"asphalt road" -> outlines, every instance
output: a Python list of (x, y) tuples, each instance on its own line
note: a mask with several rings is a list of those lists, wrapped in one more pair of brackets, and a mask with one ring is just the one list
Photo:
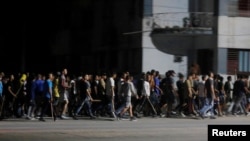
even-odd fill
[(13, 119), (4, 120), (0, 121), (0, 141), (81, 141), (85, 140), (88, 141), (207, 141), (207, 131), (208, 125), (218, 124), (231, 125), (233, 124), (238, 125), (242, 125), (249, 124), (250, 120), (250, 117), (243, 116), (237, 117), (230, 116), (228, 117), (220, 117), (216, 119), (204, 119), (182, 118), (158, 118), (144, 117), (137, 120), (139, 121), (119, 121), (113, 120), (109, 118), (101, 118), (92, 120), (84, 118), (77, 120), (70, 119), (66, 120), (58, 120), (55, 122), (50, 118), (46, 118), (46, 122), (42, 122), (37, 120)]

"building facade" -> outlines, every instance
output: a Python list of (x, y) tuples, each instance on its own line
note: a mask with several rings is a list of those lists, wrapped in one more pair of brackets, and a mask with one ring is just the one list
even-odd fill
[[(249, 14), (250, 0), (201, 0), (203, 1), (195, 0), (190, 0), (188, 1), (174, 1), (175, 5), (172, 7), (178, 8), (182, 7), (188, 9), (185, 13), (182, 9), (177, 12), (166, 11), (152, 16), (154, 26), (151, 34), (152, 42), (158, 49), (170, 54), (178, 55), (187, 57), (187, 68), (193, 64), (198, 64), (200, 68), (200, 73), (205, 73), (210, 70), (223, 75), (233, 75), (236, 73), (250, 73), (250, 59), (250, 21)], [(161, 15), (161, 19), (157, 21), (157, 16)], [(157, 5), (163, 1), (157, 0)], [(167, 2), (166, 4), (168, 7), (171, 2)]]
[(0, 38), (1, 52), (0, 59), (3, 60), (1, 63), (0, 71), (27, 71), (31, 72), (52, 71), (57, 71), (66, 66), (73, 73), (84, 72), (95, 72), (111, 70), (122, 71), (129, 71), (133, 73), (138, 73), (148, 71), (152, 69), (158, 70), (162, 75), (169, 69), (186, 74), (189, 70), (190, 66), (197, 63), (200, 68), (200, 73), (205, 73), (209, 70), (222, 74), (234, 74), (238, 72), (246, 73), (250, 72), (250, 0), (130, 0), (99, 0), (95, 1), (89, 0), (78, 0), (74, 1), (54, 1), (49, 3), (42, 3), (34, 2), (35, 7), (31, 7), (26, 3), (22, 3), (15, 5), (7, 2), (5, 6), (10, 12), (2, 16), (3, 26), (1, 28)]

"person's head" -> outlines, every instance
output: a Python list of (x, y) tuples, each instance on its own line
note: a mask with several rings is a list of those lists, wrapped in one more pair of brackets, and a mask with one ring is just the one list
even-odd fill
[(103, 79), (106, 79), (107, 77), (107, 75), (104, 71), (101, 75), (102, 80)]
[(232, 77), (231, 76), (227, 76), (227, 79), (228, 81), (232, 81)]
[(129, 81), (130, 80), (130, 76), (128, 75), (127, 74), (124, 78), (125, 81)]
[(246, 80), (248, 80), (249, 76), (245, 74), (244, 76), (243, 74), (243, 79)]
[(220, 78), (218, 78), (220, 82), (223, 82), (224, 80), (225, 79), (221, 76), (218, 77)]
[(52, 73), (48, 73), (47, 79), (53, 80), (54, 78), (54, 74)]
[(95, 74), (94, 77), (95, 80), (99, 80), (101, 76), (99, 74)]
[(176, 74), (174, 70), (168, 70), (166, 73), (167, 78), (168, 77), (171, 77), (175, 75)]
[(147, 79), (145, 78), (146, 76), (145, 72), (142, 72), (140, 76), (140, 79), (145, 79), (143, 80)]
[(117, 77), (117, 73), (116, 72), (112, 72), (112, 76), (110, 77), (116, 78)]
[(152, 69), (150, 72), (151, 75), (155, 76), (156, 74), (156, 70)]
[(146, 73), (145, 75), (145, 79), (146, 81), (150, 81), (152, 76), (151, 77), (150, 73)]
[(10, 74), (9, 79), (11, 81), (13, 81), (15, 79), (15, 75), (14, 74)]
[(157, 71), (155, 72), (155, 76), (160, 77), (160, 73), (161, 72)]
[(237, 79), (242, 79), (242, 74), (237, 74)]
[(208, 75), (202, 75), (201, 79), (202, 77), (202, 81), (206, 81), (208, 77)]
[(60, 77), (61, 76), (61, 72), (59, 71), (57, 72), (56, 73), (56, 77)]
[(178, 75), (179, 79), (183, 79), (184, 77), (184, 75), (182, 73), (178, 73)]
[(67, 75), (68, 71), (65, 67), (62, 71), (62, 74)]
[(129, 73), (128, 72), (124, 72), (121, 74), (121, 78), (125, 78), (124, 79), (128, 76), (129, 76)]
[(192, 72), (190, 72), (189, 74), (188, 72), (187, 79), (189, 80), (193, 80), (194, 79), (194, 75), (196, 75)]
[(209, 77), (212, 78), (214, 77), (214, 73), (211, 71), (209, 71), (208, 74)]
[(89, 75), (86, 73), (85, 72), (82, 76), (82, 79), (87, 80), (89, 80)]
[(215, 74), (214, 77), (215, 80), (219, 80), (220, 79), (220, 75), (219, 74)]

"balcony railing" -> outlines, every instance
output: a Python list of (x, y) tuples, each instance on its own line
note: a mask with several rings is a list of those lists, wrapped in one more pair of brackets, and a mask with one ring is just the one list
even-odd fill
[(178, 28), (176, 27), (183, 28), (212, 28), (214, 24), (214, 18), (213, 13), (203, 12), (176, 12), (173, 13), (160, 13), (153, 15), (153, 23), (152, 25), (153, 29), (156, 28)]

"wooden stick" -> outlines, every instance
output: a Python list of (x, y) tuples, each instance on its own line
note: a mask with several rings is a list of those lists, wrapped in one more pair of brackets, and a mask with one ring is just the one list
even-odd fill
[(92, 99), (91, 102), (101, 102), (101, 100), (97, 99)]
[(1, 107), (0, 112), (0, 118), (2, 116), (2, 112), (5, 100), (5, 96), (3, 96), (2, 99)]

